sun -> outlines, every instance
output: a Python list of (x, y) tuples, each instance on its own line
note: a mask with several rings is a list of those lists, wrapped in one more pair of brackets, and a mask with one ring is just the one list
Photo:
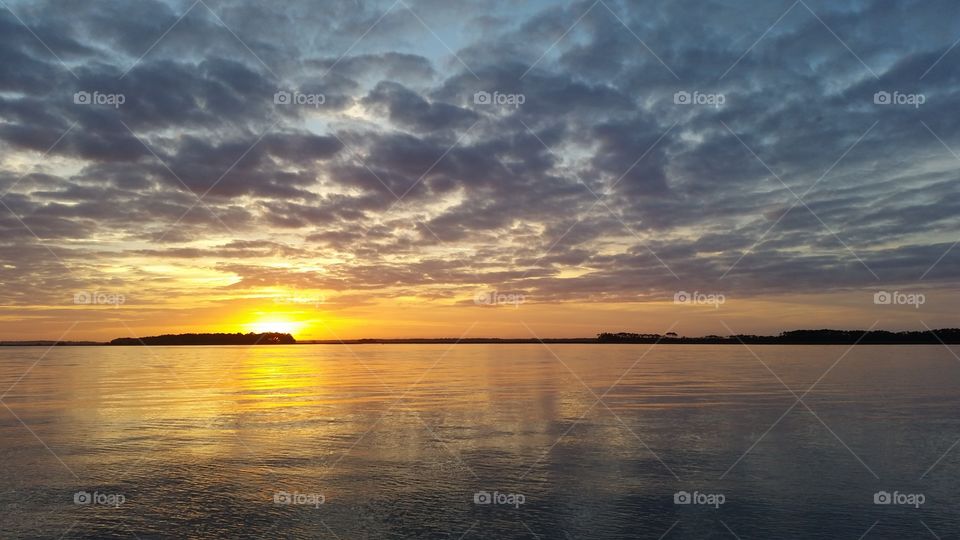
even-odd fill
[(270, 316), (257, 320), (246, 325), (247, 329), (252, 332), (259, 333), (284, 333), (294, 335), (303, 327), (303, 323), (275, 316)]

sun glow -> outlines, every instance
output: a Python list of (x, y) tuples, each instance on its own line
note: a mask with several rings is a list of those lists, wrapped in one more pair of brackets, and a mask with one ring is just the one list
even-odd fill
[(275, 332), (276, 333), (287, 333), (296, 336), (297, 332), (305, 325), (300, 322), (294, 321), (278, 316), (268, 316), (246, 325), (248, 330), (252, 332), (259, 333)]

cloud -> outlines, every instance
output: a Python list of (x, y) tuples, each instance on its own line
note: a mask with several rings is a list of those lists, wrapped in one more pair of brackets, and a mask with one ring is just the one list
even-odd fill
[[(6, 55), (0, 70), (0, 190), (2, 245), (9, 268), (1, 286), (10, 302), (26, 302), (24, 290), (40, 287), (62, 290), (96, 278), (100, 267), (140, 258), (190, 265), (234, 279), (230, 290), (253, 290), (279, 282), (341, 291), (454, 298), (481, 284), (502, 284), (545, 301), (639, 301), (660, 298), (686, 284), (734, 290), (743, 295), (843, 290), (891, 282), (955, 286), (960, 249), (950, 249), (960, 224), (955, 192), (960, 133), (951, 118), (960, 102), (955, 27), (945, 16), (949, 2), (810, 2), (796, 6), (771, 28), (788, 6), (681, 1), (649, 7), (626, 1), (546, 3), (410, 1), (412, 10), (386, 2), (334, 2), (321, 14), (312, 2), (288, 2), (281, 7), (233, 0), (194, 6), (150, 0), (132, 10), (122, 2), (94, 2), (65, 11), (48, 2), (11, 4), (37, 36), (6, 12), (0, 14), (0, 44)], [(324, 94), (321, 107), (274, 103), (278, 90)], [(79, 91), (124, 95), (120, 107), (74, 103)], [(874, 103), (877, 91), (924, 96), (923, 106)], [(522, 105), (475, 102), (476, 92), (524, 97)], [(253, 258), (317, 260), (300, 268), (280, 269)], [(723, 96), (723, 105), (675, 102), (674, 95)], [(70, 278), (56, 275), (63, 270), (44, 244), (76, 268)], [(162, 288), (182, 285), (138, 275)]]

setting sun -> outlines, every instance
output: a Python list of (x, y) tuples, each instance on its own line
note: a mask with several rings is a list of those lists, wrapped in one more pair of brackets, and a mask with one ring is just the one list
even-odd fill
[(303, 323), (280, 318), (275, 316), (271, 316), (253, 322), (246, 325), (247, 330), (256, 333), (269, 333), (267, 332), (284, 333), (295, 335), (303, 327)]

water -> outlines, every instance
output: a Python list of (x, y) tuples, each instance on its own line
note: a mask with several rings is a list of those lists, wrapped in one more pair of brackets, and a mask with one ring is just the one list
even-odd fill
[[(0, 413), (0, 537), (5, 538), (552, 538), (927, 538), (957, 534), (960, 496), (954, 488), (960, 468), (960, 441), (960, 361), (942, 346), (824, 347), (757, 346), (749, 349), (733, 346), (559, 345), (463, 345), (321, 346), (127, 348), (41, 348), (0, 348), (0, 391), (6, 391)], [(873, 495), (880, 490), (924, 497), (921, 505), (876, 505)], [(674, 504), (680, 490), (716, 504)], [(503, 504), (475, 504), (478, 492), (498, 493)], [(93, 504), (75, 504), (78, 491), (98, 496)]]

